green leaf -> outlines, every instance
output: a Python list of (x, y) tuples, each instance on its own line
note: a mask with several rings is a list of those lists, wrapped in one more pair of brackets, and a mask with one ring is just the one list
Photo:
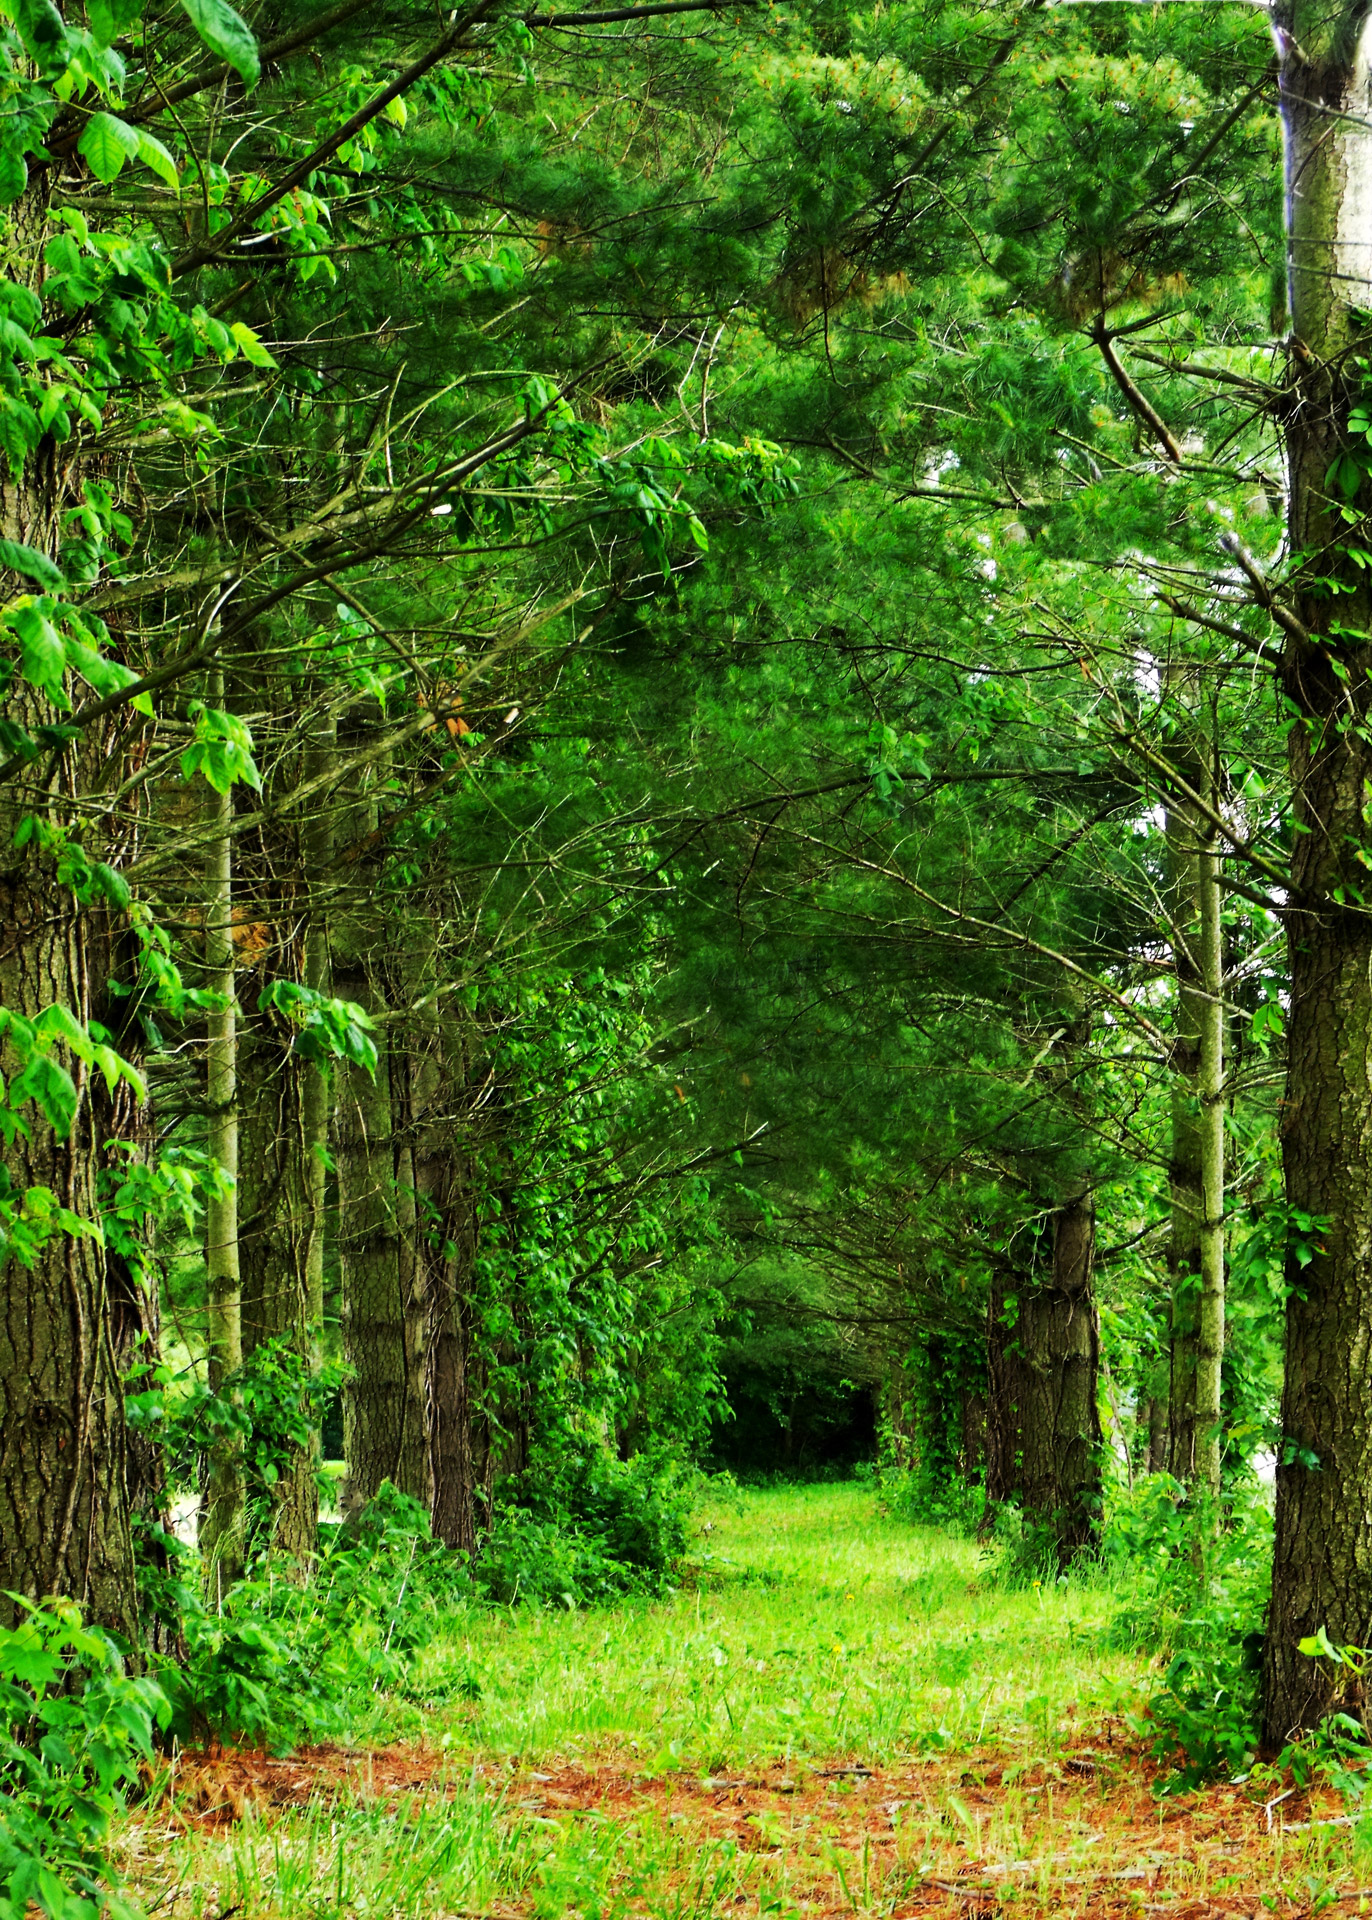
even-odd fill
[(180, 191), (180, 178), (176, 162), (167, 148), (158, 139), (138, 128), (138, 158), (174, 191)]
[(89, 1033), (66, 1007), (55, 1002), (41, 1012), (34, 1024), (35, 1035), (40, 1038), (54, 1036), (63, 1040), (80, 1059), (89, 1062), (93, 1056), (93, 1045)]
[(21, 644), (21, 673), (30, 683), (55, 695), (60, 693), (67, 656), (61, 637), (50, 620), (34, 606), (19, 609), (9, 616), (11, 625), (18, 634)]
[(116, 906), (124, 910), (130, 905), (132, 897), (128, 883), (121, 873), (104, 862), (95, 862), (93, 869), (94, 877), (102, 892)]
[(0, 538), (0, 565), (36, 581), (43, 587), (51, 591), (59, 591), (65, 584), (63, 575), (49, 558), (37, 550), (23, 543)]
[(62, 17), (50, 0), (19, 0), (12, 10), (12, 18), (26, 51), (42, 64), (65, 48), (67, 33)]
[(244, 19), (224, 0), (181, 0), (184, 9), (203, 42), (240, 74), (246, 86), (253, 87), (259, 78), (260, 64), (256, 42)]
[(20, 198), (26, 189), (28, 178), (27, 167), (23, 156), (12, 148), (0, 149), (0, 204), (9, 204)]
[(228, 330), (243, 356), (252, 365), (274, 369), (278, 364), (262, 344), (257, 334), (243, 322), (234, 322)]
[(64, 1137), (70, 1133), (77, 1109), (77, 1092), (70, 1075), (57, 1063), (43, 1054), (34, 1054), (11, 1083), (9, 1096), (11, 1105), (18, 1106), (28, 1099), (34, 1100), (54, 1130)]
[(92, 34), (98, 45), (108, 46), (130, 27), (138, 18), (142, 10), (141, 0), (88, 0), (87, 17)]
[(109, 697), (136, 681), (138, 675), (121, 663), (107, 658), (79, 640), (68, 638), (65, 644), (65, 656), (70, 667), (84, 679), (101, 698)]
[(109, 183), (118, 176), (126, 160), (137, 157), (140, 149), (140, 136), (137, 130), (110, 114), (101, 111), (92, 116), (80, 138), (78, 149), (98, 179)]

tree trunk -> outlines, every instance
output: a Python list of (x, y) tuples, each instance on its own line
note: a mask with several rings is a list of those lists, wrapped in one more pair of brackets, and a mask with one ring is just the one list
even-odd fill
[[(144, 1514), (155, 1518), (160, 1505), (156, 1463), (146, 1442), (130, 1446), (120, 1377), (153, 1310), (128, 1264), (93, 1236), (43, 1228), (44, 1205), (56, 1204), (93, 1226), (99, 1218), (98, 1172), (106, 1142), (137, 1137), (139, 1125), (127, 1085), (111, 1101), (99, 1076), (54, 1048), (55, 1057), (70, 1068), (76, 1096), (70, 1127), (61, 1136), (31, 1104), (23, 1110), (28, 1130), (5, 1144), (6, 1191), (34, 1242), (22, 1255), (0, 1237), (0, 1621), (11, 1626), (19, 1610), (3, 1594), (71, 1596), (90, 1619), (138, 1644), (138, 1617), (129, 1481)], [(0, 795), (0, 1007), (28, 1021), (57, 1006), (85, 1026), (93, 1015), (115, 1030), (119, 1023), (96, 997), (110, 972), (110, 915), (105, 908), (80, 905), (36, 840), (14, 847), (15, 826), (30, 811), (64, 826), (68, 793), (88, 791), (98, 769), (120, 756), (120, 743), (112, 722), (87, 731), (59, 757), (44, 792), (41, 759)], [(59, 511), (80, 498), (80, 460), (45, 437), (18, 482), (0, 462), (0, 535), (55, 557)], [(32, 186), (5, 213), (8, 274), (38, 288), (48, 217), (48, 170), (34, 169)], [(28, 732), (61, 717), (23, 681), (11, 678), (0, 701), (4, 718)], [(32, 591), (32, 581), (0, 570), (0, 599)], [(0, 1043), (0, 1071), (8, 1081), (19, 1064), (12, 1046)]]
[[(1198, 1092), (1202, 1182), (1200, 1236), (1200, 1281), (1195, 1398), (1195, 1479), (1215, 1501), (1220, 1494), (1222, 1442), (1222, 1383), (1225, 1330), (1225, 1030), (1219, 839), (1213, 827), (1208, 826), (1200, 845), (1198, 863), (1199, 929), (1202, 996)], [(1205, 796), (1214, 804), (1217, 786), (1212, 776), (1205, 782)]]
[[(1169, 1190), (1171, 1218), (1168, 1264), (1171, 1295), (1166, 1469), (1185, 1484), (1192, 1482), (1197, 1462), (1197, 1371), (1201, 1278), (1201, 1228), (1204, 1212), (1200, 1111), (1198, 1093), (1203, 1005), (1200, 991), (1199, 890), (1200, 823), (1194, 808), (1182, 799), (1168, 804), (1165, 829), (1168, 875), (1168, 915), (1176, 989), (1176, 1016), (1169, 1091), (1171, 1143)], [(1178, 769), (1193, 787), (1197, 770), (1195, 756), (1184, 752)]]
[[(206, 1209), (207, 1314), (206, 1319), (207, 1378), (211, 1394), (237, 1405), (236, 1380), (243, 1362), (238, 1223), (238, 1155), (237, 1028), (234, 973), (232, 836), (232, 787), (222, 795), (211, 789), (211, 815), (219, 830), (208, 851), (205, 880), (205, 950), (207, 987), (220, 996), (221, 1006), (207, 1015), (207, 1149), (225, 1179)], [(215, 1605), (244, 1569), (246, 1512), (242, 1436), (234, 1430), (218, 1432), (209, 1446), (206, 1494), (199, 1535), (207, 1594)], [(212, 675), (210, 700), (223, 707), (223, 668)]]
[(343, 1346), (351, 1372), (343, 1393), (345, 1476), (342, 1511), (350, 1518), (372, 1498), (386, 1480), (430, 1509), (431, 1491), (424, 1385), (411, 1357), (413, 1305), (402, 1279), (391, 1074), (404, 1072), (404, 1054), (393, 1051), (393, 1034), (364, 975), (339, 978), (339, 992), (381, 1013), (376, 1076), (350, 1066), (342, 1076), (336, 1119)]
[[(1293, 784), (1293, 860), (1287, 925), (1291, 967), (1288, 1086), (1282, 1126), (1286, 1195), (1291, 1206), (1331, 1223), (1306, 1241), (1315, 1253), (1307, 1267), (1290, 1258), (1273, 1585), (1264, 1655), (1264, 1729), (1273, 1747), (1318, 1721), (1352, 1691), (1348, 1677), (1300, 1655), (1298, 1641), (1324, 1627), (1333, 1642), (1366, 1647), (1372, 1640), (1372, 1406), (1368, 1372), (1372, 1335), (1372, 929), (1364, 851), (1370, 843), (1372, 644), (1372, 591), (1344, 550), (1350, 534), (1326, 475), (1355, 445), (1346, 429), (1350, 404), (1365, 391), (1354, 355), (1372, 302), (1372, 134), (1368, 127), (1372, 19), (1360, 5), (1321, 10), (1306, 0), (1287, 0), (1275, 17), (1286, 133), (1293, 390), (1284, 409), (1290, 482), (1290, 547), (1319, 557), (1316, 573), (1343, 586), (1337, 597), (1312, 584), (1297, 594), (1295, 623), (1287, 623), (1282, 687), (1298, 718), (1287, 734)], [(1356, 493), (1356, 511), (1366, 512), (1372, 495), (1365, 471)]]
[[(57, 1232), (44, 1239), (30, 1260), (10, 1253), (0, 1266), (0, 1587), (36, 1600), (53, 1594), (73, 1597), (91, 1619), (136, 1642), (138, 1617), (128, 1491), (128, 1446), (119, 1363), (130, 1347), (111, 1338), (112, 1297), (121, 1282), (96, 1238)], [(99, 969), (90, 938), (94, 914), (54, 881), (51, 865), (31, 844), (21, 852), (8, 851), (0, 882), (0, 1005), (30, 1020), (52, 1004), (65, 1007), (80, 1022), (90, 1019), (89, 982)], [(98, 1220), (97, 1174), (101, 1150), (112, 1130), (104, 1090), (73, 1060), (78, 1106), (64, 1139), (29, 1107), (30, 1134), (6, 1145), (5, 1166), (14, 1190), (42, 1190), (86, 1222)], [(8, 1048), (0, 1048), (0, 1068), (8, 1077), (17, 1066)], [(0, 1618), (12, 1625), (17, 1609), (5, 1600)]]
[[(240, 1231), (244, 1354), (249, 1358), (264, 1342), (285, 1340), (312, 1383), (322, 1364), (327, 1177), (332, 1093), (332, 1075), (295, 1049), (295, 1029), (287, 1018), (270, 1012), (255, 1016), (252, 1027), (240, 1035), (241, 1182)], [(279, 978), (298, 976), (304, 986), (322, 995), (331, 993), (326, 877), (333, 847), (332, 812), (327, 804), (317, 805), (303, 824), (296, 849), (277, 844), (275, 866), (297, 868), (289, 883), (268, 889), (254, 908), (265, 923), (263, 946), (280, 957), (273, 968)], [(319, 1434), (282, 1463), (271, 1497), (269, 1521), (262, 1541), (301, 1573), (307, 1571), (317, 1550)], [(320, 721), (303, 757), (299, 775), (306, 783), (327, 773), (335, 760), (336, 725), (331, 718)], [(285, 939), (304, 901), (304, 929), (298, 945)], [(252, 980), (253, 1002), (270, 979), (266, 968)]]
[[(318, 1379), (323, 1362), (323, 1350), (328, 1160), (335, 1076), (316, 1063), (299, 1062), (303, 1201), (302, 1318), (295, 1332), (312, 1383)], [(310, 1442), (293, 1464), (279, 1504), (276, 1543), (303, 1570), (318, 1551), (319, 1467), (322, 1445), (319, 1428), (313, 1425)], [(304, 985), (324, 995), (332, 992), (327, 913), (317, 884), (332, 855), (332, 833), (328, 815), (314, 821), (302, 837), (306, 885), (311, 901), (305, 937)], [(332, 727), (318, 749), (306, 758), (306, 778), (333, 762)]]
[(984, 1471), (987, 1452), (987, 1399), (985, 1393), (969, 1387), (964, 1396), (961, 1420), (961, 1459), (963, 1478), (967, 1484), (975, 1484)]
[(426, 1337), (432, 1514), (435, 1535), (452, 1549), (474, 1552), (478, 1525), (478, 1475), (472, 1428), (478, 1417), (479, 1370), (473, 1350), (470, 1299), (475, 1251), (475, 1219), (466, 1125), (459, 1097), (468, 1083), (468, 1052), (463, 1031), (452, 1019), (431, 1025), (428, 1048), (412, 1081), (416, 1183), (428, 1229), (420, 1245), (425, 1274), (423, 1296), (429, 1315)]
[(1023, 1512), (1045, 1530), (1061, 1568), (1096, 1542), (1101, 1492), (1101, 1432), (1098, 1407), (1099, 1333), (1093, 1286), (1094, 1208), (1089, 1195), (1081, 1193), (1056, 1209), (1052, 1217), (1051, 1274), (1020, 1294), (1018, 1325)]
[[(1023, 1276), (998, 1268), (993, 1272), (987, 1310), (986, 1505), (982, 1520), (982, 1531), (993, 1528), (996, 1508), (1018, 1498), (1021, 1484), (1022, 1435), (1021, 1430), (1021, 1401), (1022, 1385), (1019, 1375), (1018, 1291)], [(1016, 1293), (1016, 1306), (1009, 1307), (1010, 1293)]]

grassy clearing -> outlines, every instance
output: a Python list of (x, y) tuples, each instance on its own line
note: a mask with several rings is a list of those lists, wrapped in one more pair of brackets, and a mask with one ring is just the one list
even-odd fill
[(454, 1642), (415, 1674), (416, 1703), (379, 1714), (372, 1730), (380, 1737), (425, 1735), (473, 1756), (587, 1758), (628, 1752), (652, 1768), (724, 1769), (752, 1760), (823, 1754), (877, 1761), (1003, 1739), (1053, 1746), (1066, 1728), (1114, 1707), (1138, 1678), (1138, 1661), (1103, 1649), (1101, 1629), (1114, 1604), (1107, 1591), (1074, 1585), (1011, 1594), (988, 1590), (976, 1544), (883, 1518), (868, 1487), (843, 1485), (744, 1494), (701, 1514), (701, 1580), (668, 1602), (623, 1605), (611, 1612), (472, 1611)]
[(138, 1892), (181, 1920), (464, 1915), (595, 1920), (703, 1920), (706, 1915), (1124, 1914), (1372, 1911), (1372, 1829), (1303, 1825), (1335, 1809), (1287, 1799), (1269, 1824), (1262, 1793), (1233, 1786), (1163, 1803), (1119, 1716), (1138, 1697), (1142, 1663), (1105, 1645), (1104, 1627), (1120, 1596), (1090, 1583), (1008, 1594), (987, 1586), (974, 1545), (881, 1518), (871, 1490), (849, 1486), (749, 1494), (702, 1515), (702, 1583), (666, 1601), (593, 1614), (463, 1611), (402, 1700), (376, 1702), (360, 1717), (352, 1750), (183, 1761), (177, 1793), (130, 1824), (125, 1857)]

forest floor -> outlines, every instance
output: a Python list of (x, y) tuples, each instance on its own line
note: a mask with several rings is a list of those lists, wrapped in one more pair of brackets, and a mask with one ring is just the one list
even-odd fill
[(871, 1489), (849, 1485), (749, 1493), (703, 1514), (700, 1580), (668, 1600), (577, 1614), (472, 1608), (451, 1639), (421, 1655), (409, 1694), (361, 1717), (349, 1744), (289, 1755), (181, 1756), (171, 1792), (131, 1821), (122, 1848), (131, 1891), (168, 1920), (343, 1920), (704, 1920), (704, 1916), (909, 1916), (1170, 1915), (1176, 1920), (1372, 1912), (1372, 1817), (1356, 1824), (1339, 1803), (1249, 1782), (1159, 1798), (1159, 1769), (1129, 1722), (1139, 1709), (1145, 1662), (1113, 1645), (1108, 1627), (1124, 1596), (1101, 1581), (1005, 1592), (988, 1585), (974, 1543), (881, 1517)]

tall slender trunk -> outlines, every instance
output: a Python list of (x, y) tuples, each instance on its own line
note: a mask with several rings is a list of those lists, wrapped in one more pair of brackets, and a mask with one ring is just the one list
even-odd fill
[[(1167, 1428), (1167, 1469), (1178, 1479), (1189, 1484), (1197, 1468), (1197, 1370), (1201, 1277), (1201, 1228), (1204, 1215), (1201, 1130), (1198, 1089), (1203, 1003), (1201, 992), (1198, 915), (1199, 824), (1194, 808), (1181, 800), (1168, 805), (1165, 829), (1168, 875), (1168, 906), (1176, 990), (1176, 1032), (1172, 1050), (1169, 1095), (1171, 1145), (1169, 1168), (1170, 1230), (1168, 1264), (1171, 1297)], [(1183, 759), (1183, 769), (1192, 784), (1196, 773), (1192, 755)]]
[[(333, 1079), (320, 1065), (292, 1056), (299, 1087), (300, 1214), (298, 1219), (300, 1262), (299, 1318), (291, 1331), (311, 1382), (317, 1380), (322, 1365), (327, 1207), (327, 1182)], [(327, 901), (323, 883), (334, 851), (333, 814), (328, 804), (316, 806), (301, 831), (302, 884), (308, 903), (303, 959), (304, 986), (328, 996), (332, 986)], [(310, 1438), (283, 1476), (276, 1502), (274, 1544), (300, 1568), (307, 1568), (316, 1551), (318, 1538), (320, 1434), (313, 1427)], [(304, 757), (303, 777), (307, 782), (328, 773), (336, 762), (336, 725), (331, 719), (321, 723)]]
[[(478, 1475), (472, 1428), (479, 1416), (479, 1369), (474, 1351), (471, 1295), (475, 1249), (475, 1226), (465, 1094), (469, 1080), (470, 1050), (468, 1030), (451, 1011), (439, 1015), (440, 997), (433, 992), (434, 1017), (427, 1022), (412, 1081), (415, 1181), (426, 1227), (417, 1246), (424, 1273), (421, 1295), (428, 1314), (425, 1339), (432, 1516), (435, 1535), (451, 1548), (473, 1552), (478, 1525)], [(438, 957), (435, 944), (430, 965), (436, 969)]]
[(985, 1533), (993, 1529), (997, 1508), (1018, 1499), (1022, 1482), (1022, 1385), (1019, 1368), (1018, 1301), (1027, 1277), (998, 1265), (993, 1271), (987, 1306), (987, 1387), (985, 1476), (986, 1502), (980, 1528)]
[[(1291, 550), (1319, 556), (1313, 572), (1343, 588), (1336, 596), (1299, 578), (1294, 611), (1305, 632), (1287, 626), (1282, 687), (1297, 718), (1288, 733), (1295, 827), (1287, 924), (1291, 969), (1288, 1084), (1282, 1126), (1286, 1195), (1292, 1207), (1329, 1220), (1328, 1231), (1307, 1241), (1308, 1266), (1290, 1259), (1273, 1586), (1264, 1656), (1264, 1727), (1274, 1747), (1358, 1691), (1349, 1677), (1303, 1657), (1297, 1643), (1323, 1626), (1334, 1643), (1372, 1645), (1372, 1401), (1368, 1370), (1372, 1339), (1372, 919), (1364, 851), (1372, 841), (1372, 641), (1372, 588), (1344, 548), (1363, 536), (1345, 523), (1326, 475), (1361, 444), (1348, 435), (1348, 409), (1366, 391), (1356, 356), (1372, 304), (1372, 127), (1372, 20), (1360, 0), (1329, 9), (1307, 0), (1284, 0), (1275, 13), (1286, 136), (1293, 386), (1283, 409), (1288, 460)], [(1372, 507), (1372, 487), (1363, 474), (1356, 510)]]
[[(29, 1261), (0, 1249), (0, 1588), (35, 1600), (54, 1594), (71, 1596), (94, 1619), (136, 1642), (138, 1614), (130, 1520), (129, 1449), (119, 1368), (132, 1356), (129, 1339), (112, 1335), (116, 1310), (131, 1322), (138, 1312), (137, 1289), (94, 1238), (60, 1232), (44, 1239)], [(0, 875), (0, 1005), (30, 1020), (56, 1003), (84, 1022), (91, 1016), (90, 981), (101, 965), (91, 937), (95, 912), (80, 907), (32, 846), (6, 855)], [(93, 1224), (99, 1217), (97, 1181), (102, 1149), (114, 1130), (102, 1085), (72, 1061), (78, 1103), (69, 1131), (62, 1137), (30, 1108), (30, 1134), (7, 1143), (4, 1163), (14, 1190), (45, 1190), (74, 1214)], [(7, 1047), (0, 1047), (0, 1069), (8, 1076), (16, 1069)], [(0, 1619), (12, 1624), (16, 1607), (4, 1599)], [(0, 847), (10, 840), (0, 806)]]
[[(219, 996), (220, 1006), (207, 1015), (207, 1152), (222, 1176), (206, 1216), (207, 1311), (206, 1328), (207, 1375), (210, 1392), (233, 1403), (243, 1360), (238, 1222), (238, 1148), (237, 1023), (234, 982), (232, 787), (222, 795), (211, 789), (211, 817), (218, 830), (208, 849), (205, 878), (205, 967), (207, 987)], [(242, 1438), (235, 1430), (221, 1430), (209, 1446), (207, 1485), (199, 1536), (207, 1591), (216, 1602), (243, 1570), (246, 1514)], [(223, 706), (223, 672), (218, 666), (211, 675), (211, 702)]]
[[(1200, 1236), (1200, 1278), (1195, 1401), (1195, 1481), (1217, 1499), (1221, 1480), (1222, 1379), (1225, 1332), (1225, 1028), (1219, 837), (1210, 826), (1201, 841), (1198, 857), (1199, 943), (1202, 1000), (1198, 1079), (1197, 1084), (1202, 1181)], [(1205, 782), (1206, 797), (1214, 804), (1217, 786), (1212, 776)]]
[(1219, 839), (1210, 816), (1217, 803), (1214, 728), (1202, 731), (1198, 702), (1187, 698), (1189, 687), (1176, 689), (1188, 710), (1192, 742), (1182, 753), (1179, 768), (1203, 805), (1181, 800), (1169, 805), (1166, 826), (1169, 878), (1169, 913), (1177, 989), (1177, 1035), (1173, 1051), (1171, 1095), (1172, 1335), (1169, 1410), (1169, 1469), (1178, 1479), (1219, 1493), (1221, 1400), (1224, 1331), (1225, 1031)]

